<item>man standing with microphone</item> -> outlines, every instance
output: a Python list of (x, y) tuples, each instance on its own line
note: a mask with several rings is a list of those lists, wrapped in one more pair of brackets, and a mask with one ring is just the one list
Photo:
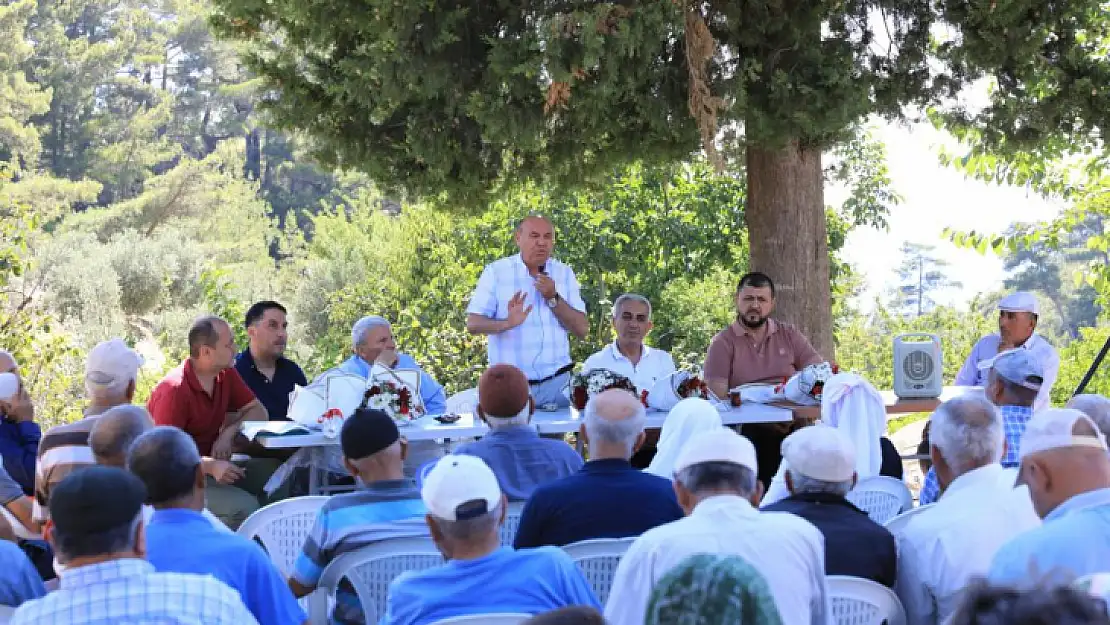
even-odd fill
[(554, 246), (554, 227), (547, 218), (530, 216), (521, 221), (513, 236), (520, 254), (497, 260), (484, 268), (467, 309), (467, 328), (470, 333), (488, 335), (488, 365), (510, 364), (522, 370), (528, 378), (530, 391), (537, 407), (565, 407), (570, 404), (562, 390), (568, 386), (572, 367), (568, 331), (581, 340), (588, 333), (588, 323), (578, 281), (570, 267), (551, 257)]

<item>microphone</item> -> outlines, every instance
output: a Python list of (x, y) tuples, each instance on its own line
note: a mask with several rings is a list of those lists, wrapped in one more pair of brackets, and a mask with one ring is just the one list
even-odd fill
[(538, 269), (538, 273), (546, 275), (546, 264), (539, 267)]

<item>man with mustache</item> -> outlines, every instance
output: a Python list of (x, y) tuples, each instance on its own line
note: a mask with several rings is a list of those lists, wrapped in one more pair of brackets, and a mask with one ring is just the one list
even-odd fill
[(296, 385), (307, 386), (306, 376), (297, 364), (284, 356), (288, 335), (287, 311), (280, 303), (273, 301), (260, 301), (251, 306), (244, 317), (249, 339), (249, 346), (236, 357), (235, 368), (243, 380), (266, 409), (271, 420), (287, 420), (290, 394)]
[[(775, 306), (775, 286), (768, 276), (759, 272), (749, 272), (739, 279), (735, 299), (738, 320), (717, 334), (711, 341), (704, 366), (704, 378), (711, 391), (720, 398), (726, 398), (731, 388), (750, 383), (780, 383), (805, 367), (826, 361), (796, 327), (770, 318)], [(781, 463), (780, 447), (792, 424), (781, 424), (744, 424), (741, 431), (755, 446), (758, 459), (758, 477), (767, 487)]]
[(665, 351), (645, 345), (644, 340), (652, 328), (652, 307), (650, 301), (638, 294), (626, 293), (617, 298), (612, 307), (612, 323), (617, 335), (616, 340), (591, 356), (585, 362), (583, 370), (606, 369), (628, 377), (636, 386), (639, 391), (651, 391), (656, 381), (673, 373), (676, 369), (672, 357)]

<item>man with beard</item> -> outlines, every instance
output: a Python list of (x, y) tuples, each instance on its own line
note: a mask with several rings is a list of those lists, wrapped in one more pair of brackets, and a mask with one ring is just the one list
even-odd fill
[(243, 380), (267, 410), (270, 420), (287, 420), (289, 397), (295, 386), (307, 386), (308, 382), (301, 368), (294, 362), (284, 356), (288, 334), (287, 310), (279, 303), (274, 301), (260, 301), (251, 306), (245, 314), (245, 324), (249, 339), (249, 346), (236, 357), (235, 367)]
[(537, 407), (555, 406), (566, 407), (570, 403), (562, 391), (568, 386), (572, 367), (568, 331), (581, 340), (589, 331), (585, 305), (580, 294), (580, 286), (572, 269), (552, 257), (555, 240), (554, 227), (547, 218), (530, 216), (521, 221), (513, 237), (520, 254), (497, 260), (484, 268), (467, 309), (467, 330), (472, 334), (488, 335), (488, 365), (510, 364), (523, 371), (528, 379), (531, 394)]
[(612, 321), (617, 337), (615, 341), (589, 357), (585, 362), (583, 370), (607, 369), (628, 377), (636, 386), (639, 391), (651, 391), (656, 381), (675, 372), (675, 366), (672, 357), (665, 351), (645, 345), (644, 340), (652, 328), (652, 307), (650, 301), (638, 294), (626, 293), (617, 298), (612, 307)]
[[(721, 398), (727, 397), (729, 390), (743, 384), (758, 383), (780, 383), (805, 367), (825, 361), (796, 327), (770, 318), (775, 306), (775, 288), (771, 279), (761, 272), (749, 272), (739, 279), (735, 299), (738, 320), (717, 334), (711, 341), (704, 366), (705, 381), (714, 394)], [(793, 424), (745, 424), (741, 431), (755, 446), (758, 458), (759, 478), (766, 488), (778, 469), (781, 459), (780, 446)]]
[(1055, 348), (1042, 337), (1035, 333), (1039, 314), (1038, 301), (1032, 292), (1017, 292), (1003, 298), (999, 304), (999, 332), (984, 337), (977, 342), (955, 379), (955, 386), (987, 386), (990, 367), (987, 363), (1003, 352), (1013, 349), (1025, 349), (1033, 359), (1039, 363), (1043, 373), (1043, 380), (1033, 406), (1034, 413), (1048, 406), (1052, 388), (1057, 377), (1060, 361)]

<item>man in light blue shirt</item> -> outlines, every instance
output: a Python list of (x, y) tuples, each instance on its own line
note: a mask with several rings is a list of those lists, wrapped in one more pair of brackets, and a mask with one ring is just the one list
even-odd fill
[(1033, 406), (1034, 412), (1049, 406), (1051, 391), (1056, 380), (1059, 367), (1059, 357), (1054, 347), (1043, 338), (1035, 333), (1039, 312), (1039, 306), (1035, 296), (1028, 292), (1016, 292), (1002, 299), (999, 304), (999, 333), (991, 334), (979, 340), (957, 375), (954, 382), (956, 386), (985, 386), (987, 381), (987, 370), (981, 365), (1002, 352), (1012, 349), (1025, 349), (1040, 364), (1043, 374), (1043, 383)]
[(433, 540), (448, 562), (440, 567), (402, 574), (391, 583), (382, 625), (427, 625), (452, 617), (493, 613), (537, 614), (572, 605), (581, 605), (600, 608), (597, 598), (580, 570), (565, 552), (553, 546), (519, 551), (500, 546), (498, 527), (503, 522), (507, 503), (490, 468), (479, 458), (462, 455), (448, 455), (438, 461), (425, 479), (421, 493), (429, 513), (426, 518)]
[(306, 615), (272, 562), (261, 548), (246, 538), (216, 529), (203, 514), (206, 480), (198, 450), (192, 438), (176, 427), (162, 426), (148, 431), (137, 438), (128, 452), (128, 468), (145, 484), (148, 500), (156, 510), (146, 530), (147, 560), (160, 572), (191, 573), (212, 576), (234, 589), (260, 625), (299, 625), (306, 622)]
[(5, 540), (0, 540), (0, 562), (5, 563), (0, 569), (0, 606), (9, 606), (16, 607), (27, 601), (41, 597), (46, 594), (43, 582), (36, 570), (22, 550), (15, 543)]
[(390, 323), (381, 316), (368, 316), (360, 319), (354, 324), (352, 331), (352, 356), (339, 365), (339, 369), (345, 372), (368, 378), (374, 363), (377, 362), (389, 368), (404, 369), (415, 369), (420, 371), (420, 394), (427, 414), (443, 414), (446, 408), (446, 399), (443, 387), (421, 368), (411, 356), (398, 352)]
[(1019, 482), (1027, 484), (1035, 509), (1044, 521), (1042, 526), (1019, 535), (1003, 546), (995, 555), (987, 578), (992, 584), (1025, 586), (1066, 583), (1075, 578), (1106, 571), (1110, 558), (1110, 459), (1105, 438), (1091, 419), (1076, 409), (1047, 409), (1036, 414), (1029, 422), (1022, 443)]

